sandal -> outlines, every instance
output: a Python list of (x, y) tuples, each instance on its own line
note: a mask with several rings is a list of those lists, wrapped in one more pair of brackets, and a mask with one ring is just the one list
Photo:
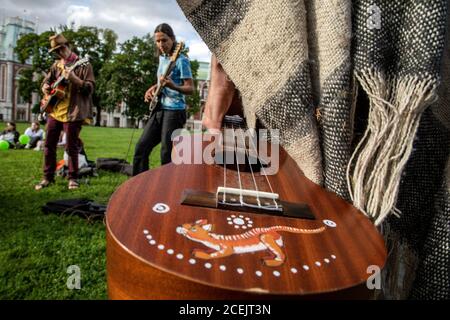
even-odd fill
[(79, 187), (79, 183), (75, 180), (69, 180), (68, 189), (71, 190), (78, 189)]
[(35, 186), (35, 190), (38, 191), (49, 186), (51, 186), (49, 185), (55, 182), (51, 181), (50, 181), (46, 179), (43, 180), (36, 185)]

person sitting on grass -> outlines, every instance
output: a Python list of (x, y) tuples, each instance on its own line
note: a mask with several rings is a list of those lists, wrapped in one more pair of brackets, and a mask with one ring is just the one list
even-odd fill
[(9, 148), (14, 148), (18, 145), (20, 133), (16, 130), (16, 124), (13, 122), (7, 122), (5, 130), (1, 132), (0, 137), (0, 141), (3, 140), (8, 142), (9, 144)]
[(40, 126), (39, 122), (35, 121), (31, 123), (31, 127), (27, 128), (24, 134), (30, 137), (30, 141), (26, 144), (25, 148), (27, 149), (34, 148), (36, 147), (38, 142), (43, 140), (44, 138), (44, 132), (40, 127)]

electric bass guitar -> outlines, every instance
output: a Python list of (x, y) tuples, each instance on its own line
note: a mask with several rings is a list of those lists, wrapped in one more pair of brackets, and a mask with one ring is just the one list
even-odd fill
[[(170, 58), (170, 61), (162, 75), (164, 78), (168, 77), (171, 73), (175, 65), (177, 59), (184, 48), (184, 44), (183, 42), (179, 42), (176, 46), (173, 53)], [(159, 104), (159, 98), (163, 88), (164, 88), (160, 81), (158, 81), (158, 85), (156, 89), (152, 99), (149, 106), (149, 117), (158, 109), (157, 107)]]
[[(68, 80), (61, 74), (51, 85), (50, 92), (49, 94), (45, 94), (40, 104), (40, 114), (48, 113), (52, 112), (54, 108), (58, 105), (59, 102), (63, 100), (66, 95), (67, 88), (68, 84)], [(72, 65), (66, 69), (69, 73), (70, 72), (81, 66), (88, 64), (90, 58), (87, 54), (85, 57), (77, 61)]]
[(248, 134), (238, 117), (227, 117), (223, 136), (199, 134), (184, 134), (178, 137), (172, 152), (172, 163), (137, 175), (120, 186), (109, 200), (106, 217), (107, 237), (107, 277), (109, 297), (113, 299), (215, 299), (332, 298), (368, 298), (374, 288), (374, 281), (385, 264), (387, 254), (383, 238), (370, 220), (348, 202), (308, 180), (295, 162), (280, 145), (266, 143), (264, 138), (253, 140), (254, 135)]

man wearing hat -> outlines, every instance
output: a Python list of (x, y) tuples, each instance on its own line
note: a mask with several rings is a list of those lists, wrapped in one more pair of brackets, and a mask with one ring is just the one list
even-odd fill
[(69, 72), (67, 69), (79, 60), (78, 56), (72, 51), (66, 38), (61, 34), (57, 34), (50, 37), (50, 48), (49, 52), (55, 53), (57, 59), (51, 67), (49, 72), (43, 81), (42, 90), (45, 94), (50, 94), (51, 90), (51, 85), (62, 75), (66, 79), (67, 83), (64, 97), (53, 109), (48, 115), (47, 122), (47, 131), (44, 149), (45, 162), (44, 165), (44, 179), (36, 185), (34, 189), (38, 190), (47, 187), (54, 182), (56, 166), (56, 150), (61, 131), (65, 132), (67, 141), (66, 150), (69, 156), (69, 182), (68, 189), (76, 189), (79, 187), (78, 180), (78, 156), (80, 147), (79, 142), (79, 136), (82, 124), (89, 123), (92, 118), (92, 111), (93, 107), (92, 96), (95, 86), (95, 82), (92, 65), (88, 63), (79, 66)]

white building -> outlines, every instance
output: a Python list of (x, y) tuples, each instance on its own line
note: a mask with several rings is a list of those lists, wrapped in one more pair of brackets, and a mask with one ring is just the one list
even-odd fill
[(18, 17), (13, 18), (7, 18), (0, 26), (0, 121), (31, 121), (31, 111), (32, 105), (38, 101), (38, 95), (33, 93), (33, 98), (31, 104), (25, 101), (18, 95), (18, 81), (20, 72), (26, 68), (30, 68), (30, 64), (20, 64), (14, 51), (19, 37), (23, 34), (31, 33), (35, 31), (35, 23)]
[[(101, 126), (109, 127), (131, 128), (135, 126), (135, 119), (125, 116), (126, 108), (126, 104), (123, 102), (119, 103), (113, 111), (109, 112), (102, 110), (101, 117)], [(142, 127), (142, 125), (140, 122), (139, 126)]]
[(186, 128), (190, 130), (201, 130), (202, 127), (201, 122), (203, 112), (208, 93), (208, 91), (210, 80), (210, 75), (211, 71), (209, 62), (199, 62), (199, 67), (197, 75), (197, 90), (200, 96), (200, 109), (197, 113), (192, 115), (187, 119)]

